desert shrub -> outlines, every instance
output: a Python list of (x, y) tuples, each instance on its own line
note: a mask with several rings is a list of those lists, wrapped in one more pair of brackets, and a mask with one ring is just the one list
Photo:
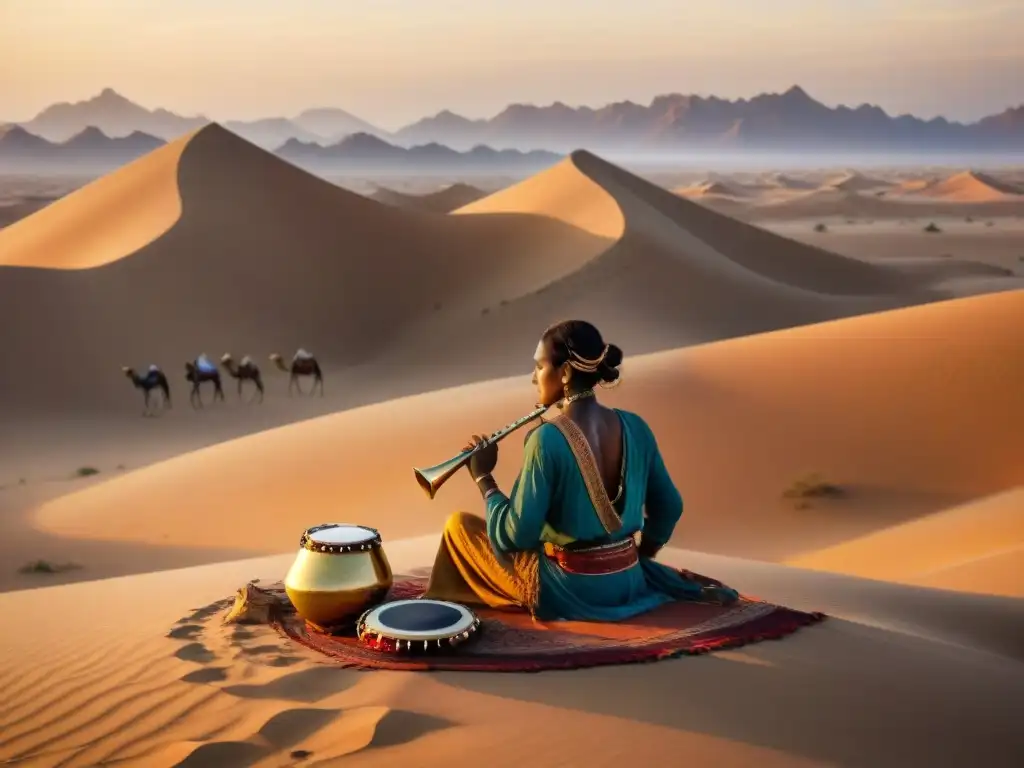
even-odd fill
[(84, 466), (78, 468), (74, 474), (78, 477), (87, 477), (99, 474), (100, 470), (94, 467), (88, 466)]
[(783, 498), (806, 502), (812, 499), (821, 498), (837, 498), (844, 495), (843, 489), (839, 486), (827, 481), (818, 473), (811, 473), (795, 480), (788, 488), (783, 491)]
[(823, 233), (827, 231), (827, 226), (823, 223), (819, 223), (814, 226), (814, 231), (819, 233)]
[(19, 573), (30, 574), (55, 574), (79, 569), (83, 566), (75, 563), (53, 563), (45, 560), (39, 559), (26, 564), (19, 568)]
[(927, 233), (939, 233), (942, 231), (933, 221), (924, 227), (923, 231)]

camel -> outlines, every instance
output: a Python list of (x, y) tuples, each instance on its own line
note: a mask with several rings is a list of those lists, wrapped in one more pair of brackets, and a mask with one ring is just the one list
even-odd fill
[(288, 395), (291, 397), (293, 386), (302, 394), (301, 388), (298, 383), (298, 376), (314, 376), (314, 383), (310, 395), (319, 387), (321, 398), (324, 394), (322, 371), (315, 356), (300, 348), (293, 357), (290, 366), (286, 366), (280, 354), (275, 353), (270, 355), (270, 359), (278, 369), (290, 374)]
[(147, 416), (153, 413), (150, 408), (150, 395), (152, 390), (159, 389), (163, 395), (163, 408), (171, 409), (171, 400), (169, 384), (167, 377), (156, 365), (151, 365), (144, 375), (139, 375), (132, 367), (122, 367), (122, 371), (135, 387), (142, 390), (144, 397), (144, 409), (143, 416)]
[(264, 389), (260, 369), (250, 356), (244, 356), (236, 365), (230, 353), (225, 353), (221, 359), (221, 363), (231, 377), (238, 381), (238, 394), (241, 399), (242, 394), (243, 382), (247, 380), (253, 381), (257, 389), (259, 402), (263, 401)]
[(200, 385), (204, 382), (212, 382), (214, 386), (214, 403), (218, 399), (224, 402), (225, 398), (222, 386), (220, 372), (209, 360), (205, 354), (201, 354), (194, 362), (185, 362), (186, 375), (185, 379), (193, 384), (190, 394), (190, 401), (193, 407), (203, 407), (200, 390)]

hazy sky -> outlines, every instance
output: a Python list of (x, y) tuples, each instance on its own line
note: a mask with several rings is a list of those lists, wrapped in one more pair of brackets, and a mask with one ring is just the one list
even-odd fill
[(600, 104), (626, 99), (645, 103), (658, 93), (677, 92), (746, 97), (799, 83), (825, 104), (875, 102), (890, 112), (972, 119), (1024, 102), (1024, 0), (0, 0), (0, 120), (26, 120), (51, 102), (82, 100), (109, 86), (141, 104), (220, 119), (293, 114), (309, 106), (339, 106), (389, 129), (446, 107), (471, 117), (490, 116), (510, 102)]

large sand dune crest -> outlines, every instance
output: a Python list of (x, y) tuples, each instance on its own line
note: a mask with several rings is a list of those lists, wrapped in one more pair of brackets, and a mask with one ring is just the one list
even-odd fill
[[(767, 232), (692, 203), (584, 151), (577, 151), (552, 169), (454, 212), (458, 219), (486, 213), (543, 213), (615, 240), (577, 270), (535, 292), (512, 297), (498, 306), (485, 307), (478, 322), (454, 319), (448, 327), (412, 327), (405, 348), (430, 351), (430, 339), (458, 337), (474, 348), (493, 347), (498, 338), (510, 349), (531, 347), (539, 330), (550, 322), (572, 315), (588, 317), (626, 347), (643, 352), (766, 331), (929, 301), (953, 294), (930, 289), (931, 278), (844, 257)], [(505, 375), (509, 371), (497, 365), (473, 368), (462, 365), (463, 378)]]
[[(56, 408), (79, 405), (109, 406), (125, 399), (125, 382), (114, 375), (120, 365), (157, 362), (171, 371), (198, 353), (242, 348), (251, 353), (310, 347), (329, 364), (352, 364), (380, 352), (401, 327), (451, 310), (469, 294), (475, 311), (479, 302), (498, 301), (504, 290), (534, 290), (605, 245), (600, 238), (540, 215), (493, 216), (459, 220), (394, 209), (324, 182), (212, 125), (123, 169), (0, 233), (0, 255), (7, 266), (83, 266), (78, 244), (98, 230), (87, 262), (105, 265), (86, 270), (0, 269), (0, 325), (19, 330), (5, 338), (9, 353), (38, 372), (30, 387), (13, 365), (0, 370), (0, 398), (12, 407), (26, 400)], [(180, 215), (143, 230), (106, 192), (112, 188), (131, 190), (137, 200), (157, 194), (164, 200), (180, 199)], [(76, 370), (76, 386), (66, 386), (66, 371)]]
[(5, 228), (0, 233), (0, 266), (19, 266), (61, 269), (82, 269), (106, 264), (138, 251), (170, 230), (181, 216), (181, 201), (175, 172), (194, 133), (164, 146), (130, 163), (123, 172), (109, 174), (51, 203), (40, 211)]

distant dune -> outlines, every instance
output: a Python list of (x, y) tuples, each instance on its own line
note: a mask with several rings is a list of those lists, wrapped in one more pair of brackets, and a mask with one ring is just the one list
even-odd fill
[(456, 209), (470, 204), (486, 196), (486, 192), (468, 184), (456, 183), (433, 192), (418, 195), (405, 193), (384, 187), (380, 188), (369, 196), (374, 200), (401, 208), (438, 213), (448, 213)]
[(808, 190), (815, 189), (816, 185), (812, 182), (780, 173), (771, 173), (766, 176), (765, 181), (770, 185), (781, 189), (796, 190)]
[(795, 566), (951, 590), (1024, 597), (1024, 486), (1013, 489), (811, 553), (792, 558), (787, 562)]
[(686, 197), (694, 198), (713, 197), (742, 198), (750, 195), (752, 192), (737, 182), (709, 179), (699, 183), (674, 189), (674, 193)]
[(859, 192), (876, 190), (888, 187), (891, 185), (887, 182), (869, 177), (855, 171), (851, 171), (827, 180), (824, 186), (827, 188), (840, 190), (850, 192)]
[(829, 186), (801, 192), (776, 200), (769, 199), (760, 203), (750, 213), (753, 217), (774, 218), (822, 218), (835, 216), (849, 218), (879, 218), (906, 217), (917, 214), (916, 209), (908, 209), (906, 204), (871, 195)]
[(973, 171), (964, 171), (917, 190), (920, 195), (958, 202), (997, 202), (1018, 200), (1024, 203), (1024, 190), (996, 179), (989, 175)]

